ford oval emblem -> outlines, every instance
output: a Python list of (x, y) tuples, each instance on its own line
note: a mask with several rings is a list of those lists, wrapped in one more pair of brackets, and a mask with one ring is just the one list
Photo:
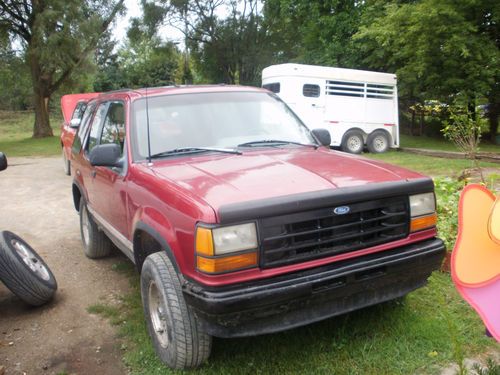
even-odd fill
[(335, 214), (339, 215), (343, 215), (349, 213), (350, 211), (350, 207), (348, 206), (341, 206), (337, 207), (333, 210)]

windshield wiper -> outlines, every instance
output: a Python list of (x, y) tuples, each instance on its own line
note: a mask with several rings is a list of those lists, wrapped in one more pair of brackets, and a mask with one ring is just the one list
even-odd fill
[(267, 139), (263, 140), (262, 140), (247, 142), (240, 144), (236, 147), (250, 147), (269, 146), (273, 146), (290, 144), (303, 146), (314, 147), (316, 150), (319, 146), (315, 144), (306, 144), (298, 142), (282, 140)]
[(182, 148), (178, 148), (158, 153), (151, 155), (151, 159), (174, 155), (193, 154), (197, 153), (206, 152), (218, 152), (223, 153), (236, 154), (240, 155), (241, 153), (240, 151), (233, 149), (218, 148), (202, 147), (184, 147)]

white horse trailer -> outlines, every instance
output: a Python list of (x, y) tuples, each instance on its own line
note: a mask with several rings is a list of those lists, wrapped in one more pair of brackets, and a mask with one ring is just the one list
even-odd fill
[(361, 153), (365, 144), (371, 152), (383, 152), (390, 148), (399, 148), (399, 126), (398, 115), (397, 82), (396, 75), (392, 74), (349, 69), (295, 64), (282, 64), (266, 67), (262, 73), (262, 86), (278, 95), (302, 120), (310, 129), (319, 128), (326, 128), (330, 131), (333, 146), (339, 146), (345, 151), (353, 153)]

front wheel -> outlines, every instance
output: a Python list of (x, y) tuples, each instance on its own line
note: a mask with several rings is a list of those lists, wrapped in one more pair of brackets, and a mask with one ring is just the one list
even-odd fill
[(184, 299), (179, 278), (169, 258), (164, 252), (158, 252), (148, 256), (143, 265), (141, 275), (141, 291), (143, 307), (149, 333), (156, 352), (163, 363), (173, 369), (179, 369), (196, 368), (209, 358), (211, 347), (211, 336), (202, 331), (198, 320)]
[(41, 305), (51, 300), (57, 288), (57, 283), (53, 274), (47, 265), (34, 249), (21, 238), (13, 233), (6, 231), (0, 232), (0, 279), (15, 295), (28, 304), (35, 306)]
[(373, 132), (368, 136), (367, 140), (367, 144), (368, 150), (372, 153), (383, 153), (387, 151), (389, 147), (389, 143), (390, 143), (388, 134), (384, 131), (377, 130)]
[(363, 150), (364, 144), (364, 140), (363, 135), (360, 131), (356, 130), (349, 130), (344, 136), (342, 141), (341, 146), (342, 151), (347, 152), (354, 154), (360, 154)]

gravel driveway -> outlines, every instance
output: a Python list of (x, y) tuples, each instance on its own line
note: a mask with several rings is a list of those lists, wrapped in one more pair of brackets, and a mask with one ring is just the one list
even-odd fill
[(21, 236), (36, 249), (53, 271), (59, 286), (55, 299), (46, 306), (35, 308), (27, 306), (0, 283), (0, 366), (4, 366), (7, 374), (57, 374), (63, 372), (71, 374), (122, 374), (126, 372), (121, 360), (120, 344), (114, 330), (106, 320), (86, 312), (88, 306), (127, 292), (128, 284), (126, 277), (111, 270), (113, 263), (126, 259), (119, 254), (99, 261), (88, 260), (83, 254), (79, 230), (79, 218), (73, 207), (71, 193), (71, 177), (64, 175), (61, 160), (57, 158), (9, 158), (9, 169), (0, 173), (0, 230), (10, 230)]

